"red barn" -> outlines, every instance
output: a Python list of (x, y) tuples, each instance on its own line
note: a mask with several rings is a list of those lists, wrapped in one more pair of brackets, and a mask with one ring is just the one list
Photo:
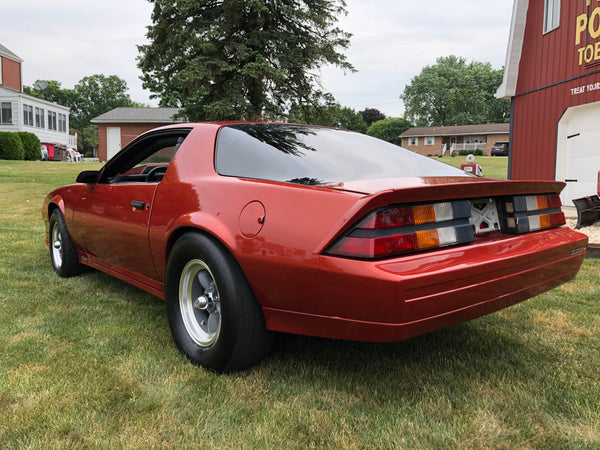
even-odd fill
[(515, 0), (503, 83), (498, 90), (498, 95), (512, 98), (511, 153), (509, 164), (509, 178), (518, 180), (527, 179), (559, 180), (568, 182), (562, 196), (563, 204), (571, 205), (571, 199), (595, 194), (600, 170), (600, 0)]

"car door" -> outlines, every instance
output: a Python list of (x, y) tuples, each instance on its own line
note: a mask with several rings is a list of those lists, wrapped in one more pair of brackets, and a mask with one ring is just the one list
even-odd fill
[(80, 197), (75, 209), (73, 217), (75, 237), (95, 263), (131, 276), (138, 274), (156, 280), (157, 276), (148, 240), (149, 227), (155, 193), (176, 151), (187, 133), (182, 134), (181, 130), (172, 130), (147, 136), (122, 150), (104, 168), (100, 173), (98, 183), (90, 185)]
[(81, 197), (74, 215), (75, 228), (79, 230), (78, 239), (91, 257), (95, 258), (97, 262), (109, 267), (113, 265), (152, 278), (156, 278), (148, 243), (148, 228), (153, 199), (158, 183), (137, 183), (133, 182), (120, 184), (100, 184), (90, 189)]

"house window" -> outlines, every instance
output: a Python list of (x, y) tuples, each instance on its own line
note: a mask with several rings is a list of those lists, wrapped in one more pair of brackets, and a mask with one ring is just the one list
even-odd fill
[(51, 130), (57, 130), (57, 116), (56, 112), (48, 111), (48, 129)]
[(66, 132), (66, 115), (64, 114), (59, 113), (58, 116), (58, 131), (61, 132)]
[(433, 137), (425, 137), (425, 145), (429, 146), (434, 145), (435, 141), (435, 138)]
[(10, 102), (2, 102), (0, 105), (0, 123), (5, 124), (12, 124), (12, 103)]
[(409, 137), (408, 145), (411, 146), (417, 146), (418, 144), (418, 138), (414, 137), (410, 138)]
[(23, 108), (23, 123), (24, 125), (33, 126), (34, 124), (33, 107), (30, 105), (25, 105), (24, 103)]
[(547, 33), (559, 27), (560, 19), (560, 0), (545, 0), (544, 5), (544, 25), (543, 32)]
[(45, 113), (44, 109), (35, 107), (35, 126), (39, 128), (45, 128)]

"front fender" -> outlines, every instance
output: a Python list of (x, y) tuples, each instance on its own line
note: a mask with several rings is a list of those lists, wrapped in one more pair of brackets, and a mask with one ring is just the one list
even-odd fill
[(48, 245), (49, 239), (48, 235), (49, 231), (49, 219), (54, 209), (59, 208), (64, 217), (65, 213), (65, 205), (64, 198), (59, 194), (52, 192), (45, 199), (42, 207), (41, 212), (45, 227), (46, 235), (46, 242)]

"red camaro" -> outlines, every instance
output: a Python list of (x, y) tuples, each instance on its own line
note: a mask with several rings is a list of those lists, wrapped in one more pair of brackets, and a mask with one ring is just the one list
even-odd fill
[(584, 258), (588, 238), (565, 227), (559, 195), (564, 183), (508, 181), (478, 178), (434, 160), (362, 134), (314, 126), (240, 123), (170, 125), (141, 135), (97, 171), (81, 172), (76, 184), (59, 188), (48, 195), (42, 209), (53, 268), (62, 277), (77, 275), (83, 264), (98, 269), (165, 299), (169, 325), (176, 345), (192, 362), (219, 371), (233, 371), (260, 361), (269, 351), (275, 331), (363, 341), (398, 341), (483, 315), (524, 300), (574, 278)]

